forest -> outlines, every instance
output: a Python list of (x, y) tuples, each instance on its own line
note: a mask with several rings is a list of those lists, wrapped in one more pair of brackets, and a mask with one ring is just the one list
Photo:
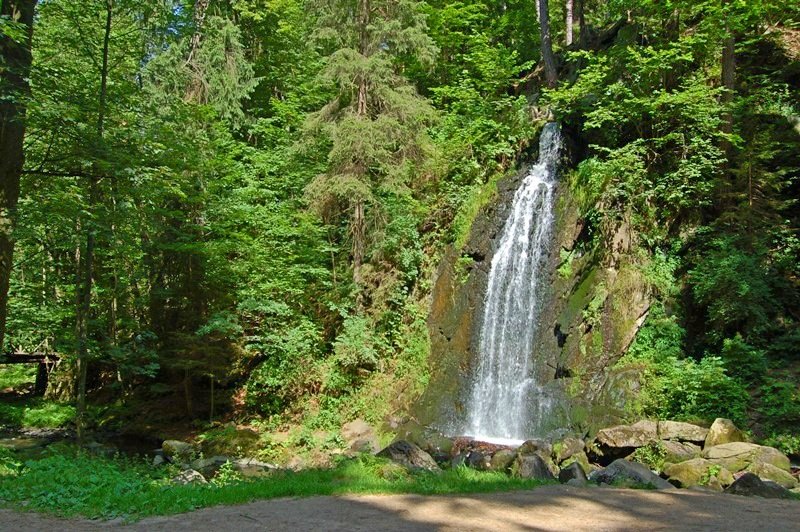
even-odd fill
[[(464, 250), (476, 219), (498, 198), (498, 184), (535, 158), (538, 135), (546, 121), (557, 121), (568, 139), (571, 161), (559, 179), (580, 219), (582, 252), (604, 267), (636, 267), (649, 307), (628, 346), (603, 358), (609, 368), (635, 368), (640, 377), (635, 401), (629, 401), (621, 419), (670, 419), (709, 424), (718, 417), (731, 419), (755, 440), (800, 457), (800, 4), (767, 0), (2, 0), (0, 11), (0, 344), (9, 361), (0, 360), (0, 427), (11, 431), (32, 427), (65, 429), (81, 445), (114, 437), (232, 442), (240, 450), (242, 427), (258, 441), (245, 444), (264, 461), (322, 465), (348, 445), (341, 426), (358, 419), (372, 425), (383, 444), (408, 420), (431, 381), (429, 317), (438, 268), (449, 252)], [(9, 363), (19, 353), (44, 355), (48, 387), (34, 394), (37, 365)], [(569, 278), (576, 249), (560, 250), (558, 275)], [(602, 301), (594, 297), (582, 312), (590, 327)], [(24, 467), (0, 452), (0, 472)], [(619, 227), (626, 228), (624, 259), (618, 259)], [(467, 271), (472, 259), (463, 253), (454, 268)]]

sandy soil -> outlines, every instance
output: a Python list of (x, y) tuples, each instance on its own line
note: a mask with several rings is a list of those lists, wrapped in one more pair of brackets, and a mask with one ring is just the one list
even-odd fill
[(583, 489), (564, 486), (550, 486), (529, 491), (461, 496), (378, 495), (372, 496), (322, 497), (261, 501), (239, 506), (215, 507), (175, 516), (151, 518), (126, 526), (121, 523), (54, 519), (35, 514), (0, 510), (0, 530), (70, 530), (90, 531), (110, 528), (135, 531), (247, 531), (251, 530), (332, 531), (371, 531), (380, 530), (403, 531), (609, 531), (708, 530), (773, 532), (800, 530), (800, 502), (762, 499), (684, 490), (654, 491), (603, 488)]

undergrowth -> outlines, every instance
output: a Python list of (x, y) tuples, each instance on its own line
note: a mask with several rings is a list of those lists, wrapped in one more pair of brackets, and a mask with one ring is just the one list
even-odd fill
[(102, 458), (79, 453), (61, 452), (21, 465), (6, 452), (0, 456), (0, 499), (15, 508), (40, 511), (66, 517), (81, 516), (91, 518), (137, 520), (147, 516), (173, 514), (221, 504), (240, 504), (259, 499), (324, 495), (392, 493), (441, 494), (505, 491), (531, 488), (541, 485), (541, 481), (511, 478), (502, 473), (477, 471), (463, 467), (451, 469), (438, 474), (427, 472), (410, 472), (391, 462), (368, 455), (352, 459), (344, 459), (334, 468), (305, 470), (298, 472), (285, 471), (258, 480), (241, 480), (234, 477), (204, 485), (172, 485), (169, 479), (178, 471), (171, 467), (154, 468), (140, 461), (118, 458)]

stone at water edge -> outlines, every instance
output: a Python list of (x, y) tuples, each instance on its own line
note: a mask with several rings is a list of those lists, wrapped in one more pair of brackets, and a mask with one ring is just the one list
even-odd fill
[(791, 497), (789, 490), (772, 481), (763, 481), (756, 475), (748, 472), (741, 476), (730, 486), (724, 491), (727, 493), (746, 496), (757, 496), (767, 498), (787, 499)]
[(733, 442), (717, 445), (706, 449), (702, 452), (702, 457), (722, 466), (734, 473), (747, 469), (751, 464), (760, 463), (770, 464), (787, 472), (791, 471), (789, 458), (775, 448), (742, 442)]
[(180, 485), (184, 485), (196, 483), (201, 484), (207, 484), (208, 482), (202, 474), (195, 470), (189, 469), (182, 472), (172, 479), (172, 483)]
[(674, 486), (651, 471), (647, 467), (642, 464), (633, 462), (623, 459), (618, 459), (613, 462), (607, 467), (601, 470), (594, 472), (589, 476), (589, 480), (601, 484), (605, 484), (612, 485), (618, 483), (624, 484), (629, 483), (645, 486), (650, 485), (657, 489), (673, 489)]
[(658, 433), (658, 425), (655, 421), (643, 420), (631, 425), (620, 425), (599, 430), (596, 436), (597, 443), (604, 447), (616, 449), (633, 449), (638, 448), (659, 440)]
[(491, 469), (491, 464), (490, 457), (482, 452), (478, 450), (473, 450), (468, 453), (466, 460), (466, 465), (474, 469), (481, 471), (485, 471)]
[(512, 465), (511, 471), (513, 476), (526, 479), (551, 480), (555, 480), (555, 477), (546, 463), (540, 455), (536, 454), (519, 455)]
[(695, 458), (690, 460), (678, 463), (665, 465), (664, 470), (664, 474), (668, 477), (670, 482), (682, 488), (687, 488), (697, 486), (707, 486), (718, 491), (734, 482), (734, 478), (732, 473), (719, 465), (702, 458)]
[(356, 453), (365, 452), (376, 453), (379, 449), (379, 441), (372, 426), (362, 419), (357, 419), (342, 426), (341, 430), (341, 434), (346, 443), (349, 450)]
[(549, 456), (553, 453), (553, 448), (551, 444), (545, 440), (535, 439), (524, 441), (517, 449), (517, 453), (520, 455), (524, 455), (537, 454)]
[(568, 483), (572, 481), (577, 481), (570, 484), (572, 485), (584, 485), (589, 481), (582, 466), (577, 462), (572, 462), (569, 466), (562, 468), (558, 475), (558, 479), (561, 484)]
[(658, 421), (658, 435), (661, 440), (676, 440), (697, 443), (704, 443), (709, 433), (709, 429), (688, 423), (672, 421)]
[(736, 442), (746, 442), (747, 440), (743, 432), (737, 428), (731, 420), (724, 418), (717, 418), (710, 427), (704, 443), (704, 449), (718, 445)]
[(379, 452), (376, 456), (387, 458), (404, 466), (412, 470), (442, 471), (430, 455), (414, 444), (404, 440), (399, 440), (394, 442)]
[(513, 450), (507, 449), (502, 449), (497, 451), (492, 455), (489, 470), (496, 471), (508, 472), (510, 469), (517, 455)]
[(754, 463), (747, 467), (747, 471), (755, 474), (761, 479), (775, 482), (785, 488), (792, 489), (798, 487), (798, 483), (792, 474), (769, 463)]

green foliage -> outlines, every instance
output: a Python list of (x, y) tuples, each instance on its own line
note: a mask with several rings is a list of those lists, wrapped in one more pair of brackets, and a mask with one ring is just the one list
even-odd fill
[(767, 364), (763, 351), (757, 349), (749, 345), (738, 334), (733, 338), (724, 340), (720, 357), (723, 361), (728, 374), (745, 382), (750, 384), (760, 382), (764, 376), (767, 370)]
[(512, 478), (503, 473), (477, 471), (461, 467), (439, 474), (423, 472), (410, 473), (390, 462), (368, 455), (342, 460), (335, 468), (276, 473), (266, 478), (241, 482), (226, 473), (222, 476), (228, 480), (201, 485), (171, 485), (168, 478), (177, 472), (171, 468), (153, 468), (141, 462), (65, 453), (52, 455), (39, 460), (29, 461), (19, 469), (14, 465), (0, 476), (0, 498), (15, 506), (24, 507), (67, 517), (78, 516), (93, 518), (135, 520), (152, 515), (167, 515), (222, 504), (239, 504), (259, 499), (319, 495), (340, 495), (352, 493), (400, 493), (445, 494), (505, 491), (532, 488), (543, 484), (539, 481)]
[(646, 465), (651, 469), (659, 473), (663, 470), (666, 456), (666, 451), (662, 443), (660, 441), (651, 443), (639, 448), (637, 448), (633, 454), (635, 461)]
[(8, 402), (0, 404), (0, 425), (17, 428), (21, 427), (38, 428), (59, 428), (68, 426), (75, 420), (75, 406), (37, 399), (20, 402)]

